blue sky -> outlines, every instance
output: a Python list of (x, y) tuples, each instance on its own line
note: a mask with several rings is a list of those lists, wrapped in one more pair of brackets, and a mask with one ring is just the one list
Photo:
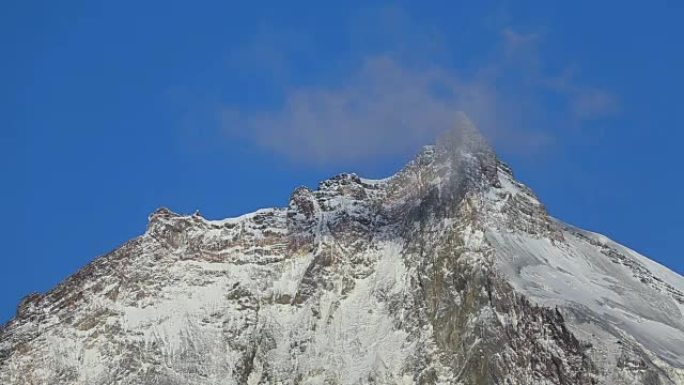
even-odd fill
[(684, 141), (681, 91), (684, 87), (683, 6), (681, 1), (626, 2), (550, 2), (546, 1), (474, 2), (297, 2), (176, 2), (23, 1), (4, 4), (0, 17), (0, 86), (2, 199), (0, 293), (0, 322), (12, 316), (19, 298), (33, 291), (46, 291), (91, 260), (145, 231), (148, 214), (161, 205), (186, 214), (198, 209), (208, 218), (235, 216), (261, 207), (284, 206), (291, 191), (298, 185), (316, 186), (317, 181), (346, 170), (370, 177), (385, 177), (400, 167), (420, 147), (449, 125), (455, 111), (464, 110), (481, 128), (520, 179), (536, 191), (553, 215), (573, 224), (605, 234), (684, 274), (681, 241), (684, 237), (681, 146)]

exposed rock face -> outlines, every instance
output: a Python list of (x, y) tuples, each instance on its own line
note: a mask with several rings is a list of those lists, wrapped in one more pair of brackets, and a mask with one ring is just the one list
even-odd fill
[(199, 384), (684, 384), (684, 278), (596, 234), (574, 229), (550, 217), (530, 190), (515, 181), (509, 168), (500, 162), (475, 130), (467, 127), (426, 148), (400, 172), (386, 180), (368, 180), (344, 173), (321, 183), (315, 192), (301, 187), (292, 194), (287, 208), (263, 210), (234, 219), (210, 221), (197, 215), (181, 216), (162, 208), (151, 215), (146, 234), (97, 259), (44, 296), (33, 294), (21, 302), (16, 317), (0, 330), (0, 384)]

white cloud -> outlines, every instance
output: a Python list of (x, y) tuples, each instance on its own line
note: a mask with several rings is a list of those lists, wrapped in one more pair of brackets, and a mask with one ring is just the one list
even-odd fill
[[(533, 152), (553, 142), (553, 135), (544, 127), (548, 113), (543, 94), (552, 91), (561, 97), (567, 115), (575, 122), (607, 116), (618, 110), (618, 100), (605, 90), (581, 84), (567, 71), (560, 75), (549, 73), (544, 68), (540, 47), (543, 37), (540, 33), (521, 33), (506, 27), (501, 33), (501, 40), (488, 59), (479, 66), (479, 70), (467, 76), (457, 69), (430, 63), (429, 54), (425, 60), (407, 59), (408, 47), (403, 43), (400, 48), (383, 50), (381, 54), (368, 54), (358, 67), (335, 85), (286, 86), (282, 104), (276, 108), (247, 111), (224, 105), (221, 114), (228, 134), (245, 136), (260, 146), (296, 161), (325, 163), (355, 162), (412, 151), (422, 144), (431, 143), (439, 133), (453, 127), (461, 110), (472, 119), (495, 146), (510, 151)], [(434, 35), (432, 31), (421, 36), (414, 36), (412, 40), (426, 42)], [(401, 20), (402, 25), (407, 24), (406, 15), (401, 13), (390, 20)], [(412, 31), (422, 30), (413, 26)]]
[[(475, 120), (488, 137), (504, 138), (513, 146), (527, 146), (523, 142), (539, 145), (548, 140), (539, 134), (505, 132), (497, 128), (505, 126), (500, 121), (504, 109), (498, 110), (499, 96), (494, 88), (483, 82), (464, 82), (452, 73), (436, 68), (408, 69), (390, 57), (380, 56), (368, 58), (358, 72), (354, 74), (340, 87), (303, 87), (288, 90), (282, 107), (273, 111), (261, 111), (246, 116), (229, 107), (223, 111), (225, 127), (233, 134), (248, 132), (250, 137), (263, 147), (299, 161), (336, 162), (356, 161), (414, 150), (417, 145), (431, 143), (439, 133), (454, 127), (462, 111)], [(518, 144), (510, 138), (518, 138)]]

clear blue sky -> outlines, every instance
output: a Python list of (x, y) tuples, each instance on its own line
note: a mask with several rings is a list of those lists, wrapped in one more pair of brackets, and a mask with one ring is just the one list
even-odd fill
[(684, 9), (681, 1), (626, 2), (610, 1), (547, 2), (543, 1), (478, 2), (367, 2), (230, 2), (28, 1), (4, 2), (0, 16), (1, 209), (0, 322), (10, 318), (22, 295), (49, 289), (95, 257), (144, 232), (148, 214), (161, 205), (186, 214), (198, 209), (208, 218), (235, 216), (262, 207), (283, 206), (296, 185), (316, 186), (317, 181), (341, 171), (353, 171), (368, 177), (385, 177), (401, 166), (421, 144), (448, 125), (452, 110), (463, 110), (478, 123), (519, 177), (536, 191), (553, 215), (578, 226), (601, 232), (683, 274), (684, 213), (681, 147), (684, 142), (684, 116), (681, 105), (684, 86)]

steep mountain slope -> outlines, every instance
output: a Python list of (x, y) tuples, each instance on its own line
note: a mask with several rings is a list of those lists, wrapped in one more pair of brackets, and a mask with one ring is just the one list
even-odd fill
[(346, 173), (322, 182), (315, 191), (300, 187), (291, 196), (288, 207), (262, 210), (237, 218), (211, 222), (197, 215), (181, 216), (162, 208), (151, 215), (146, 233), (93, 262), (48, 293), (27, 296), (18, 307), (17, 316), (0, 330), (0, 384), (443, 384), (684, 384), (684, 278), (601, 236), (570, 227), (550, 217), (531, 191), (513, 178), (511, 170), (498, 159), (474, 128), (466, 124), (426, 149), (396, 175), (383, 180), (368, 180)]

